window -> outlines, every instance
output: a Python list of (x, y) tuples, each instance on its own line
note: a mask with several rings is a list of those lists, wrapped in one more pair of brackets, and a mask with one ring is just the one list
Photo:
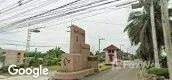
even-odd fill
[(111, 53), (111, 50), (108, 50), (108, 53)]
[(114, 53), (114, 50), (112, 50), (112, 53)]

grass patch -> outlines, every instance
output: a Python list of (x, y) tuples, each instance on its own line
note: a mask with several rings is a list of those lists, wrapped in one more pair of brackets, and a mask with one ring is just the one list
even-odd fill
[(60, 70), (60, 66), (58, 65), (53, 65), (51, 66), (45, 66), (46, 69), (47, 67), (49, 71), (59, 71)]
[(104, 63), (102, 63), (98, 65), (99, 69), (99, 71), (104, 71), (112, 68), (112, 66), (111, 65), (107, 65)]

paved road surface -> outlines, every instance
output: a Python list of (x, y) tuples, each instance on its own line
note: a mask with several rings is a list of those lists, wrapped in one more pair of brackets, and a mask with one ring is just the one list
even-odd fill
[(123, 69), (121, 70), (109, 70), (102, 72), (99, 73), (91, 76), (86, 77), (80, 80), (138, 80), (139, 73), (139, 69)]
[[(85, 77), (82, 79), (79, 80), (138, 80), (138, 72), (139, 74), (138, 69), (128, 69), (114, 70), (110, 70), (112, 69), (108, 70), (103, 72), (101, 72), (97, 74)], [(47, 76), (39, 76), (39, 78), (34, 78), (31, 76), (25, 76), (27, 75), (23, 76), (19, 76), (11, 77), (3, 79), (1, 80), (49, 80), (47, 79), (53, 75), (53, 72), (52, 72)]]

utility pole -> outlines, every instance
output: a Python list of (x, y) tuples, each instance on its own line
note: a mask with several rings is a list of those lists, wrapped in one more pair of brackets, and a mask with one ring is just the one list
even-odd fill
[(170, 80), (172, 80), (172, 59), (170, 59), (172, 56), (172, 39), (171, 34), (172, 34), (169, 22), (168, 6), (168, 4), (167, 0), (160, 0), (161, 6), (161, 15), (162, 23), (164, 38), (165, 48), (166, 54), (167, 52), (167, 57), (168, 67)]
[(156, 32), (155, 24), (154, 11), (154, 4), (153, 0), (149, 0), (151, 1), (150, 4), (150, 12), (151, 24), (152, 34), (153, 46), (154, 54), (155, 62), (155, 66), (156, 68), (160, 68), (159, 61), (158, 51), (157, 44), (157, 39), (156, 35), (157, 37)]
[(98, 44), (99, 48), (98, 46), (98, 51), (100, 54), (100, 46), (101, 40), (106, 40), (103, 38), (99, 38), (99, 46)]
[(27, 32), (27, 42), (26, 47), (26, 51), (27, 53), (30, 49), (30, 45), (31, 33), (31, 29), (29, 28)]
[(39, 33), (41, 31), (38, 29), (44, 28), (46, 27), (38, 27), (40, 28), (29, 29), (31, 28), (28, 29), (27, 34), (27, 41), (26, 48), (26, 52), (30, 51), (30, 47), (31, 35), (32, 31), (34, 33)]

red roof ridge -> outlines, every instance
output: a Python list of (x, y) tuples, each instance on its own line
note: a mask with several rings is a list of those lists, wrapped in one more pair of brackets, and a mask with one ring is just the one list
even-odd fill
[(119, 49), (119, 48), (115, 46), (112, 44), (107, 47), (102, 50), (107, 50), (111, 49), (115, 50)]

